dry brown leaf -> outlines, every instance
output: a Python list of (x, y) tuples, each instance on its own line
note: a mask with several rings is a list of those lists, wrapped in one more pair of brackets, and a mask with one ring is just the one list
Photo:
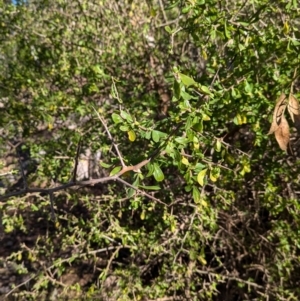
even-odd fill
[(282, 93), (276, 102), (276, 105), (274, 110), (272, 123), (270, 129), (268, 133), (268, 135), (274, 133), (278, 128), (281, 123), (282, 118), (287, 105), (286, 100), (286, 95)]
[(289, 95), (288, 110), (288, 111), (295, 126), (298, 132), (300, 132), (300, 109), (298, 100), (291, 94)]
[(275, 133), (275, 137), (278, 143), (280, 148), (285, 151), (287, 151), (288, 145), (290, 140), (290, 136), (289, 125), (284, 115), (282, 115), (280, 124), (278, 126), (274, 133)]

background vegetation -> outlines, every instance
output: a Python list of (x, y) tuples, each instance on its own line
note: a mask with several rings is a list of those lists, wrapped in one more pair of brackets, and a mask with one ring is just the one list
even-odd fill
[[(281, 93), (299, 95), (300, 19), (300, 4), (293, 0), (262, 1), (168, 0), (150, 1), (33, 0), (15, 5), (0, 0), (0, 138), (1, 196), (0, 294), (4, 297), (20, 297), (34, 300), (85, 297), (92, 300), (298, 300), (300, 295), (300, 243), (299, 168), (297, 133), (293, 132), (288, 154), (283, 152), (268, 133), (276, 100)], [(140, 170), (124, 172), (127, 167)]]

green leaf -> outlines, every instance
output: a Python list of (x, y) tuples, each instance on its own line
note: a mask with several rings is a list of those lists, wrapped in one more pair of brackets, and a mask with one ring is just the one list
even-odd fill
[(148, 172), (146, 176), (147, 177), (149, 177), (153, 175), (154, 171), (154, 164), (152, 164), (150, 163), (145, 166), (148, 168)]
[(171, 35), (172, 31), (170, 27), (171, 26), (165, 26), (165, 30), (169, 33), (170, 33)]
[(155, 180), (159, 182), (164, 180), (164, 175), (162, 171), (157, 163), (154, 163), (153, 166), (154, 166), (154, 170), (153, 175), (155, 179)]
[(225, 37), (228, 39), (232, 38), (231, 37), (230, 32), (228, 30), (227, 26), (227, 22), (225, 19), (224, 25), (224, 29)]
[(136, 190), (132, 188), (129, 188), (127, 192), (127, 197), (130, 198), (136, 193)]
[(121, 127), (120, 125), (120, 130), (124, 132), (125, 132), (129, 131), (129, 127), (127, 126), (122, 125)]
[(181, 91), (181, 95), (184, 100), (188, 101), (192, 99), (198, 99), (198, 97), (190, 95), (190, 94), (184, 91)]
[(110, 173), (110, 176), (116, 175), (122, 168), (121, 166), (119, 166), (115, 167)]
[(228, 162), (230, 164), (234, 164), (235, 163), (235, 159), (231, 154), (227, 153), (226, 152), (225, 158), (226, 162)]
[(196, 87), (200, 92), (206, 95), (208, 95), (212, 97), (213, 95), (211, 91), (210, 92), (209, 88), (203, 85), (197, 84)]
[(204, 184), (204, 179), (206, 175), (207, 171), (207, 168), (202, 170), (198, 173), (197, 178), (197, 180), (200, 185), (203, 186)]
[(187, 144), (189, 141), (189, 139), (184, 137), (179, 137), (175, 138), (175, 141), (180, 144)]
[(194, 85), (196, 85), (197, 84), (194, 79), (181, 73), (178, 73), (179, 77), (184, 85), (187, 87)]
[(105, 168), (109, 168), (113, 165), (112, 164), (108, 164), (102, 161), (100, 161), (100, 165)]
[(115, 124), (117, 124), (123, 122), (123, 120), (119, 114), (113, 113), (112, 115), (112, 119)]
[(201, 195), (200, 196), (200, 192), (196, 186), (193, 186), (193, 191), (192, 193), (194, 201), (196, 204), (199, 203)]
[(143, 186), (141, 185), (138, 187), (143, 189), (150, 190), (159, 190), (162, 188), (158, 186)]
[(193, 126), (194, 130), (200, 133), (203, 131), (203, 120), (201, 120)]
[(176, 99), (179, 99), (181, 94), (181, 90), (180, 83), (177, 83), (179, 82), (175, 80), (173, 85), (173, 89), (174, 95)]
[(215, 145), (215, 149), (218, 153), (219, 152), (221, 151), (221, 147), (222, 145), (220, 140), (218, 138)]
[(184, 7), (182, 10), (182, 13), (185, 14), (189, 12), (191, 10), (192, 6), (186, 6), (188, 7)]
[(121, 110), (121, 114), (120, 114), (122, 118), (129, 122), (129, 123), (133, 123), (133, 120), (130, 114), (125, 111)]
[(152, 140), (157, 143), (158, 141), (159, 143), (160, 136), (159, 132), (155, 130), (153, 130), (152, 133)]

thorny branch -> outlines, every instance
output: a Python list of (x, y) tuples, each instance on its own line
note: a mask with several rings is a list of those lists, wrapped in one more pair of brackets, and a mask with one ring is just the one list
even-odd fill
[(140, 194), (145, 196), (153, 200), (162, 204), (167, 205), (161, 201), (153, 196), (138, 188), (129, 183), (120, 177), (125, 173), (130, 171), (139, 172), (142, 167), (149, 163), (152, 159), (158, 155), (163, 147), (169, 140), (173, 133), (177, 131), (179, 127), (179, 125), (176, 127), (162, 145), (159, 146), (148, 158), (137, 164), (132, 166), (126, 166), (120, 151), (111, 134), (104, 120), (97, 111), (93, 106), (93, 108), (97, 115), (114, 147), (121, 164), (123, 168), (116, 174), (111, 176), (103, 177), (98, 179), (94, 179), (82, 181), (77, 181), (76, 178), (81, 142), (78, 143), (75, 160), (75, 165), (73, 173), (72, 178), (68, 183), (57, 185), (53, 187), (49, 188), (31, 188), (26, 185), (26, 177), (24, 172), (22, 172), (22, 177), (24, 185), (24, 188), (18, 191), (14, 191), (6, 194), (0, 197), (0, 201), (6, 200), (12, 197), (28, 194), (38, 193), (45, 194), (49, 195), (51, 208), (51, 215), (52, 219), (55, 219), (53, 202), (54, 200), (54, 193), (69, 188), (79, 186), (86, 186), (88, 185), (93, 186), (100, 183), (105, 183), (111, 181), (117, 181), (135, 190)]

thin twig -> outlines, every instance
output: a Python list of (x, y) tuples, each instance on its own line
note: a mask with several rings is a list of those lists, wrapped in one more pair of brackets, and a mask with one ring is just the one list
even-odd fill
[(168, 20), (165, 12), (164, 6), (162, 0), (159, 0), (159, 4), (163, 15), (164, 20), (167, 24)]
[(100, 115), (97, 110), (93, 107), (93, 108), (102, 124), (104, 127), (106, 131), (108, 136), (112, 143), (116, 151), (121, 163), (122, 167), (126, 167), (126, 166), (120, 153), (118, 146), (114, 141), (112, 136), (106, 124), (105, 123), (105, 122)]
[(5, 296), (6, 299), (9, 295), (10, 295), (16, 290), (24, 285), (39, 275), (35, 274), (34, 274), (23, 282), (19, 284), (9, 291)]
[(123, 246), (118, 246), (117, 248), (112, 255), (109, 260), (104, 272), (105, 276), (104, 278), (103, 276), (103, 279), (106, 278), (108, 272), (112, 262), (116, 255), (122, 247)]
[(246, 284), (253, 287), (257, 288), (264, 289), (264, 287), (253, 282), (241, 279), (237, 277), (224, 275), (221, 274), (208, 271), (202, 271), (204, 270), (195, 269), (196, 273), (213, 276), (216, 277), (221, 278), (219, 277), (223, 278), (223, 282), (225, 280), (231, 280)]
[(158, 199), (143, 191), (122, 179), (118, 177), (117, 180), (118, 181), (131, 188), (135, 190), (139, 193), (155, 201), (164, 205), (166, 205), (166, 204)]

